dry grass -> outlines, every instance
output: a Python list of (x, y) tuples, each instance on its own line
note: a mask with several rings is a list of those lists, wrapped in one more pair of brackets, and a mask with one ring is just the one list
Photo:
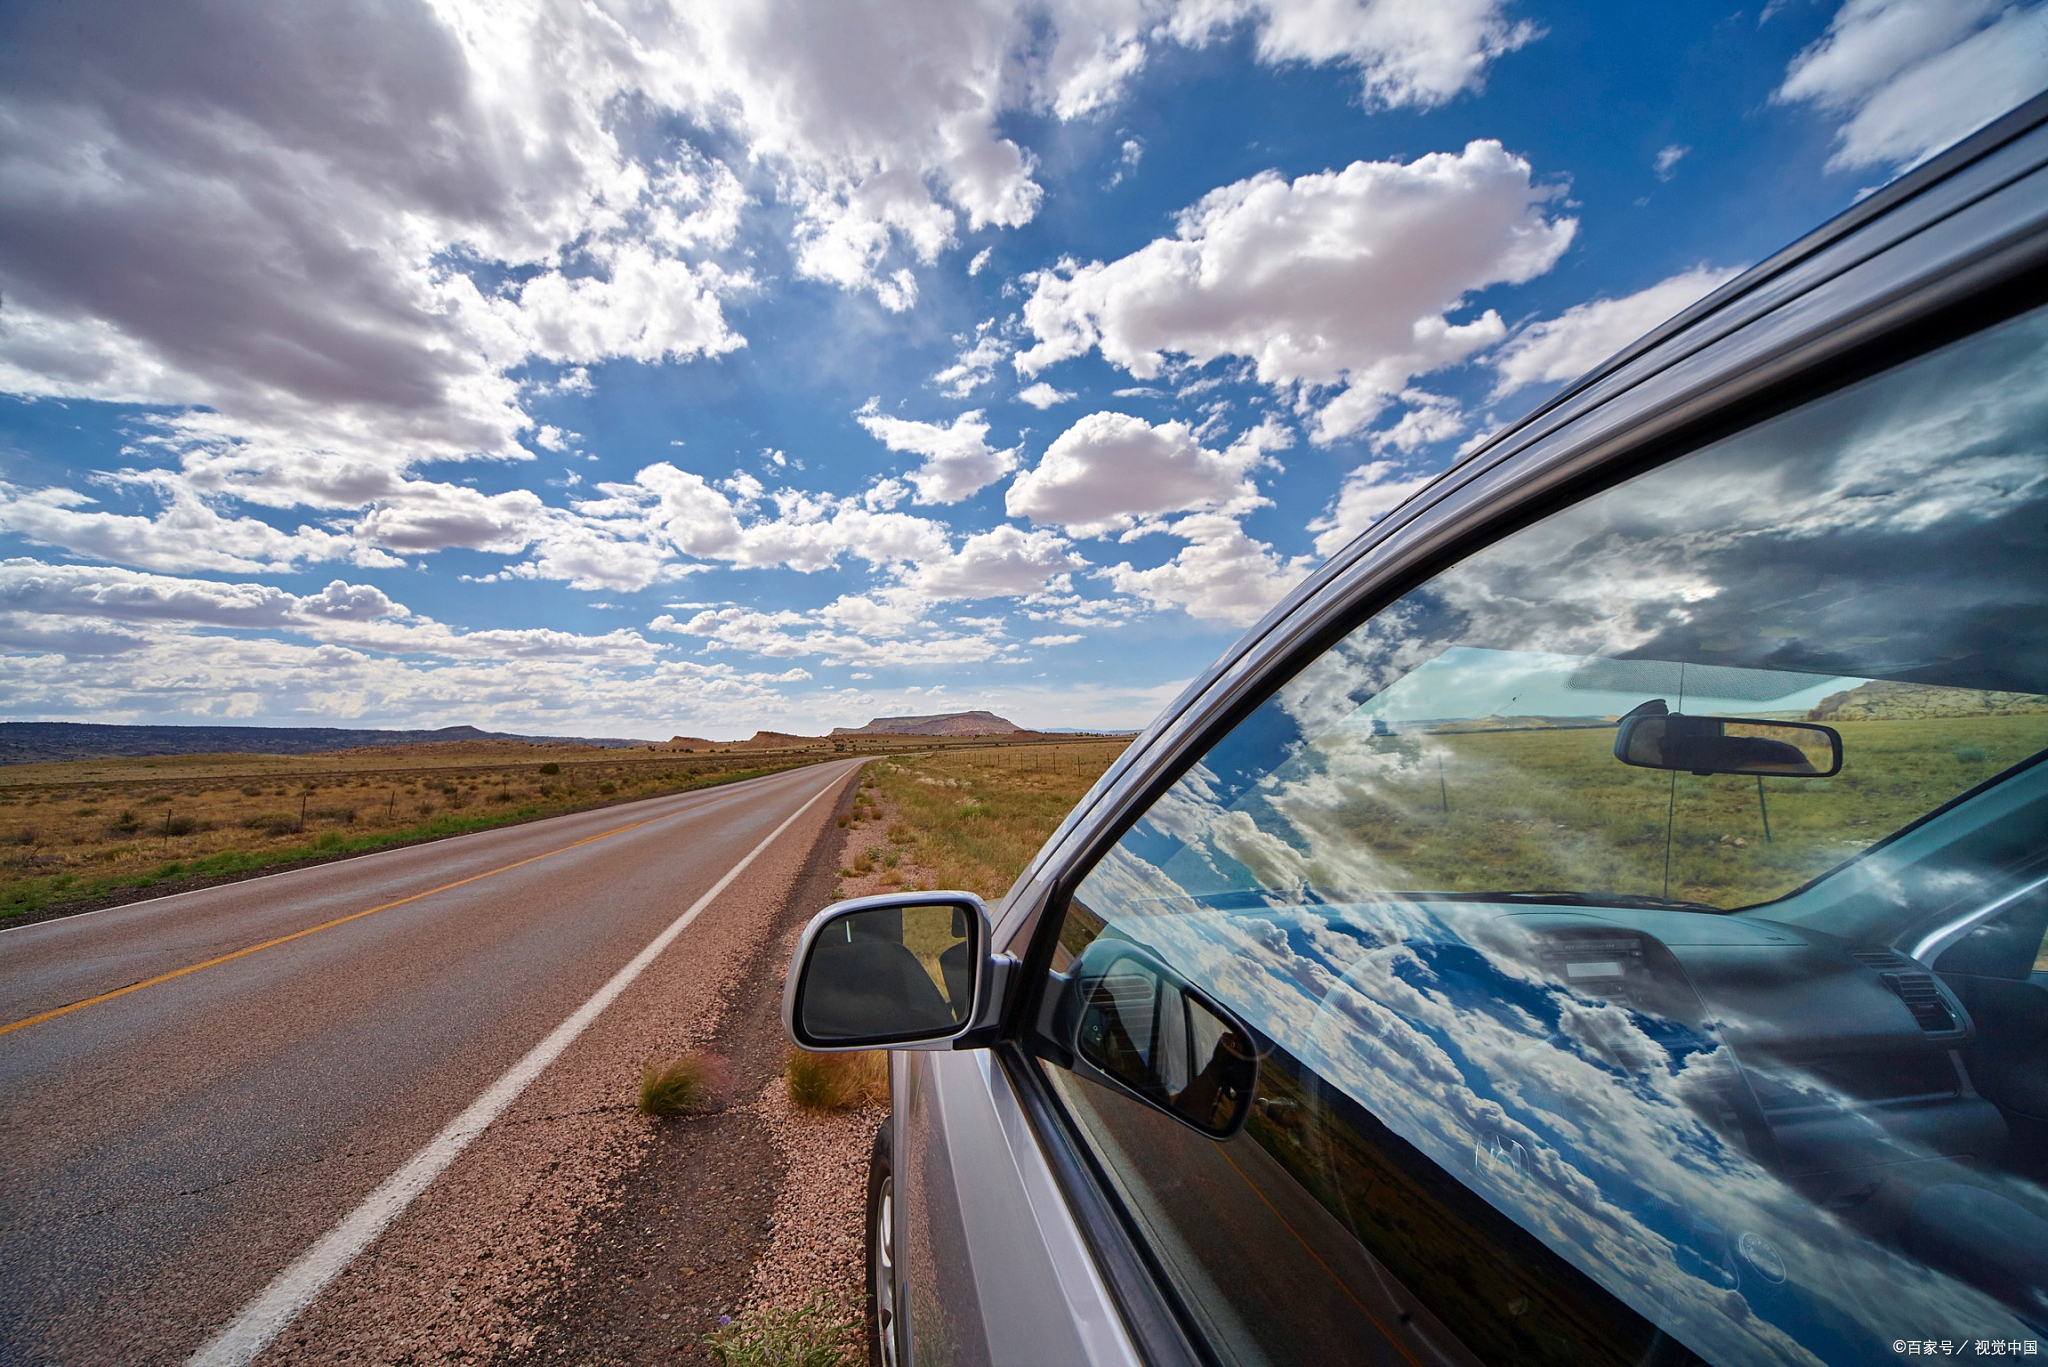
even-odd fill
[(690, 754), (558, 746), (492, 744), (398, 747), (313, 756), (210, 755), (23, 765), (0, 767), (0, 918), (126, 888), (144, 888), (170, 880), (225, 876), (315, 857), (357, 852), (595, 806), (608, 801), (688, 790), (817, 761), (830, 755)]
[[(1002, 895), (1072, 808), (1129, 743), (1119, 738), (940, 752), (875, 761), (868, 767), (869, 778), (892, 810), (886, 839), (902, 853), (872, 847), (863, 853), (871, 868), (886, 861), (893, 874), (897, 858), (928, 872), (926, 886), (965, 889), (991, 899)], [(864, 798), (863, 806), (872, 813), (875, 805)]]
[(860, 1326), (841, 1316), (828, 1299), (820, 1295), (795, 1308), (759, 1307), (733, 1319), (722, 1315), (720, 1326), (704, 1339), (706, 1349), (722, 1367), (852, 1367), (855, 1357), (851, 1347), (858, 1339)]
[(884, 1103), (889, 1095), (887, 1054), (881, 1051), (819, 1052), (793, 1049), (787, 1054), (785, 1075), (790, 1100), (797, 1108), (816, 1111)]
[(717, 1109), (725, 1103), (730, 1087), (730, 1068), (722, 1057), (709, 1050), (697, 1050), (668, 1061), (650, 1059), (643, 1066), (637, 1104), (642, 1113), (656, 1118)]

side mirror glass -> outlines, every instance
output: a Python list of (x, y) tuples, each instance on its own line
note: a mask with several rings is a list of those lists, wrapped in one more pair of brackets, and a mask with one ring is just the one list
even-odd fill
[(1258, 1064), (1257, 1048), (1248, 1031), (1225, 1010), (1140, 948), (1111, 940), (1097, 940), (1076, 965), (1067, 990), (1072, 1001), (1070, 1047), (1077, 1060), (1090, 1071), (1213, 1138), (1227, 1138), (1243, 1126), (1253, 1098)]
[(884, 1047), (948, 1039), (967, 1029), (986, 961), (987, 923), (980, 901), (965, 893), (874, 896), (838, 904), (820, 913), (806, 930), (792, 963), (784, 1000), (785, 1027), (796, 1044), (810, 1050)]
[(1690, 716), (1664, 711), (1660, 700), (1640, 707), (1621, 719), (1614, 747), (1615, 758), (1632, 766), (1688, 772), (1699, 775), (1728, 774), (1768, 777), (1829, 777), (1841, 771), (1842, 741), (1838, 731), (1823, 725), (1759, 719)]

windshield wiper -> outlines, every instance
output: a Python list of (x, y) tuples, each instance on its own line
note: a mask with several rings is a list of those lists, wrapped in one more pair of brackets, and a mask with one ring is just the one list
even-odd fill
[(1671, 910), (1726, 915), (1730, 909), (1698, 902), (1664, 898), (1650, 895), (1568, 890), (1498, 890), (1481, 892), (1446, 892), (1405, 894), (1419, 900), (1449, 900), (1640, 909)]

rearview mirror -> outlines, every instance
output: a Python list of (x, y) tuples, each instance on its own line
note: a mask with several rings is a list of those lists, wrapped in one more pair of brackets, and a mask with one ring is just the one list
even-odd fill
[(1688, 772), (1699, 775), (1726, 774), (1786, 777), (1829, 777), (1839, 772), (1842, 761), (1842, 737), (1832, 728), (1816, 724), (1757, 719), (1688, 716), (1666, 711), (1662, 700), (1652, 700), (1621, 718), (1614, 747), (1615, 758), (1632, 766)]
[(883, 895), (840, 902), (818, 914), (806, 929), (793, 958), (785, 990), (783, 1023), (797, 1046), (818, 1051), (943, 1044), (968, 1030), (987, 969), (988, 922), (980, 900), (964, 892)]
[(1080, 1073), (1092, 1074), (1215, 1139), (1227, 1138), (1243, 1126), (1253, 1098), (1258, 1064), (1257, 1048), (1248, 1031), (1228, 1012), (1137, 945), (1102, 938), (1089, 946), (1073, 969), (1066, 989), (1069, 1045)]

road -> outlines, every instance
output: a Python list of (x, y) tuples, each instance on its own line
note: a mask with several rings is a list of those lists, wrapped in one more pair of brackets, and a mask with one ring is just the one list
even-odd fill
[[(773, 843), (795, 843), (832, 804), (856, 766), (836, 762), (720, 788), (610, 807), (0, 932), (0, 1030), (0, 1058), (0, 1363), (182, 1362), (567, 1019), (801, 808), (808, 815)], [(662, 955), (665, 961), (692, 954), (693, 923)]]

